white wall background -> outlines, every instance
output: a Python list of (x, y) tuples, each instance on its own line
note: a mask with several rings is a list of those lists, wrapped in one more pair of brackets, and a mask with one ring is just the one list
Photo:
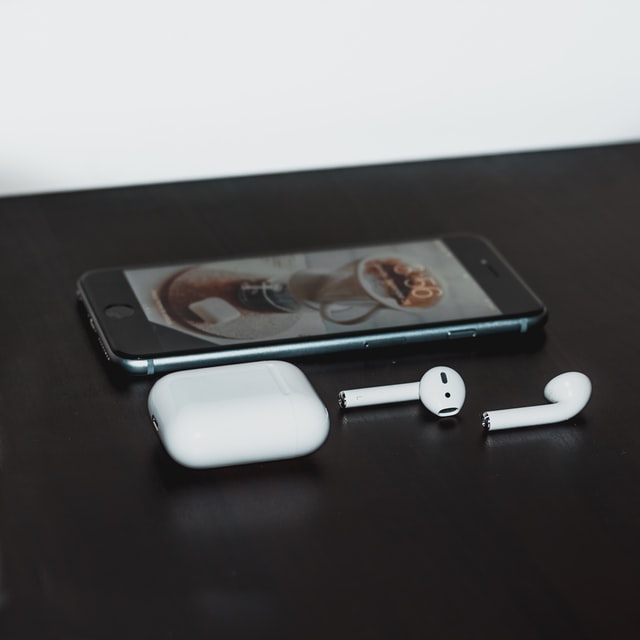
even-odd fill
[(447, 0), (102, 0), (0, 0), (0, 195), (453, 156), (593, 144), (640, 139), (640, 2), (636, 0)]

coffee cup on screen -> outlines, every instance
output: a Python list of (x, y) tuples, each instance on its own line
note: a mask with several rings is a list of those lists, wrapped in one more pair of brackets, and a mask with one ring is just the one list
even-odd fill
[(354, 324), (364, 321), (381, 309), (408, 311), (435, 305), (443, 295), (443, 289), (433, 276), (421, 265), (405, 257), (384, 254), (372, 256), (353, 261), (333, 271), (317, 269), (302, 270), (293, 274), (287, 284), (291, 295), (300, 302), (319, 311), (324, 319), (339, 324)]

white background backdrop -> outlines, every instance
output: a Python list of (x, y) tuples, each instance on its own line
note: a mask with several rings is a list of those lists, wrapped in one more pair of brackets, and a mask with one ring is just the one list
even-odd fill
[(229, 3), (216, 0), (0, 0), (0, 195), (199, 178), (593, 144), (640, 139), (640, 3), (636, 0), (538, 0), (532, 3), (509, 0), (235, 0)]

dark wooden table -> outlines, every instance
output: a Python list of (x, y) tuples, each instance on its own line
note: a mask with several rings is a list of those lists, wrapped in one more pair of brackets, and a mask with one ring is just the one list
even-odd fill
[[(640, 144), (606, 147), (0, 199), (0, 501), (0, 638), (13, 639), (215, 638), (636, 638), (640, 626)], [(477, 232), (491, 238), (548, 305), (551, 317), (543, 335), (328, 356), (297, 361), (331, 410), (331, 433), (324, 447), (305, 459), (196, 472), (177, 467), (163, 451), (147, 418), (146, 399), (153, 379), (129, 379), (106, 365), (75, 303), (75, 279), (92, 267), (188, 260), (430, 236), (453, 231)], [(335, 397), (340, 388), (413, 381), (434, 364), (452, 365), (465, 377), (469, 396), (460, 418), (440, 423), (416, 403), (375, 408), (341, 415)], [(542, 390), (548, 379), (570, 369), (589, 374), (595, 393), (579, 418), (562, 425), (483, 436), (479, 416), (485, 409), (543, 402)]]

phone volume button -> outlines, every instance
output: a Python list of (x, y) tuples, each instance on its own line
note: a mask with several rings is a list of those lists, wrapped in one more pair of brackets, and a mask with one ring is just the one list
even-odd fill
[(477, 332), (475, 328), (469, 328), (471, 329), (466, 329), (452, 330), (448, 331), (448, 337), (452, 339), (465, 338), (472, 338), (477, 336)]
[(101, 348), (105, 356), (108, 361), (112, 361), (109, 353), (102, 339), (101, 339), (99, 335), (97, 338), (99, 345)]

